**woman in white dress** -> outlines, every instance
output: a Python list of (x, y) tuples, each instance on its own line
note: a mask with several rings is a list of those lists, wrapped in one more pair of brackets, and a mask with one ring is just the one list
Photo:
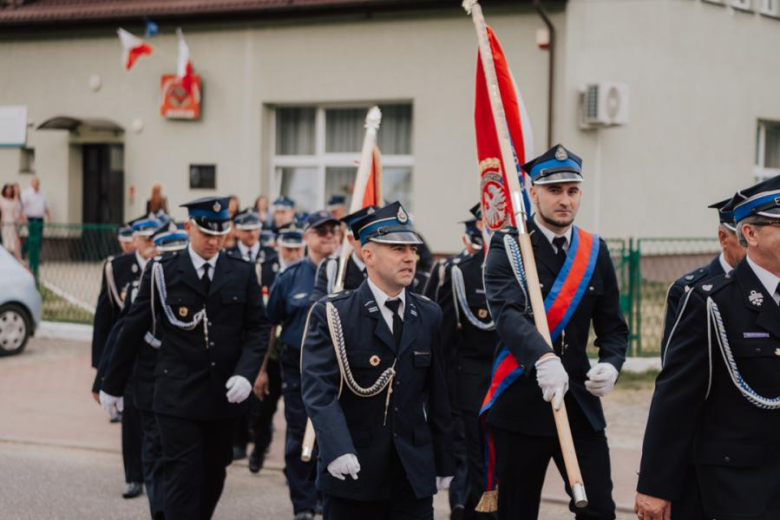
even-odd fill
[(2, 225), (2, 241), (3, 245), (8, 252), (12, 253), (17, 260), (22, 264), (21, 253), (21, 243), (19, 237), (17, 224), (24, 219), (21, 209), (20, 195), (13, 185), (5, 184), (2, 190), (2, 197), (0, 197), (0, 225)]

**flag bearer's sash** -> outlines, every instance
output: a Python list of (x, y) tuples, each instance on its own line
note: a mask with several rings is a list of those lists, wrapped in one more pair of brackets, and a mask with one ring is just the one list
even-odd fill
[[(585, 293), (593, 274), (598, 256), (600, 243), (598, 236), (589, 233), (575, 226), (572, 232), (572, 240), (565, 262), (544, 302), (547, 319), (553, 343), (557, 340), (575, 312)], [(496, 510), (497, 504), (495, 465), (495, 452), (493, 438), (486, 427), (485, 420), (486, 414), (502, 393), (523, 374), (524, 370), (506, 346), (501, 346), (493, 366), (490, 385), (480, 410), (480, 416), (485, 437), (484, 451), (486, 474), (486, 493), (477, 509), (487, 511)], [(512, 264), (522, 266), (519, 247), (507, 247), (507, 253)], [(504, 243), (516, 245), (513, 239)]]

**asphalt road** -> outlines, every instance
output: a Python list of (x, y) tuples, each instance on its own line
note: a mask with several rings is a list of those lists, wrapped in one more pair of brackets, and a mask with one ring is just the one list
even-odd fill
[[(89, 345), (75, 341), (33, 340), (21, 356), (0, 359), (0, 520), (108, 520), (148, 518), (146, 497), (129, 500), (120, 498), (124, 483), (119, 443), (119, 426), (109, 424), (103, 411), (92, 401), (88, 391), (92, 373), (89, 363)], [(229, 466), (225, 490), (215, 515), (217, 519), (243, 520), (292, 519), (285, 479), (280, 469), (283, 422), (281, 410), (277, 418), (277, 432), (268, 463), (269, 467), (256, 476), (249, 472), (244, 460)], [(560, 520), (574, 518), (566, 506), (545, 501), (540, 516), (541, 520)], [(637, 403), (630, 393), (614, 401), (613, 409), (634, 415)], [(435, 496), (436, 520), (449, 519), (446, 493)], [(623, 436), (618, 428), (615, 433), (617, 445), (622, 437), (633, 440), (633, 433)], [(618, 520), (628, 520), (636, 517), (629, 513), (618, 513)], [(553, 481), (560, 480), (554, 469), (549, 472)], [(625, 423), (633, 424), (637, 418), (632, 417)]]

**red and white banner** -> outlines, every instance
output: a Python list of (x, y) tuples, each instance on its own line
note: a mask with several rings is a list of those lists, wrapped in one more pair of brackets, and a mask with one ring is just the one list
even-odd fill
[[(493, 231), (515, 224), (513, 209), (505, 174), (519, 175), (520, 184), (524, 188), (526, 183), (525, 174), (519, 167), (533, 156), (533, 144), (530, 123), (522, 98), (515, 82), (500, 44), (492, 30), (487, 26), (488, 41), (490, 45), (492, 61), (500, 92), (505, 121), (497, 121), (501, 125), (506, 125), (512, 145), (515, 164), (503, 165), (502, 155), (487, 86), (486, 76), (481, 57), (478, 53), (476, 79), (475, 124), (483, 217), (488, 228)], [(526, 199), (526, 208), (531, 207)]]
[(183, 31), (177, 27), (178, 49), (177, 74), (181, 86), (188, 94), (192, 92), (193, 78), (193, 70), (189, 48), (183, 36)]
[(369, 175), (369, 179), (364, 193), (362, 207), (374, 206), (379, 207), (383, 207), (382, 186), (382, 175), (381, 154), (378, 146), (375, 145), (372, 156), (372, 163)]
[(117, 30), (122, 48), (122, 65), (126, 70), (130, 70), (136, 62), (142, 56), (152, 54), (152, 47), (141, 39), (121, 28)]

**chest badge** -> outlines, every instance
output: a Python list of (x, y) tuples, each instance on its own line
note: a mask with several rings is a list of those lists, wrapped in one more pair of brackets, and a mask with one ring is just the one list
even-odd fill
[(484, 319), (487, 318), (488, 314), (488, 313), (487, 309), (479, 309), (478, 312), (478, 316), (480, 319)]
[(776, 348), (774, 352), (775, 356), (780, 356), (780, 348)]
[(369, 362), (371, 365), (371, 366), (375, 367), (379, 365), (381, 361), (381, 360), (378, 355), (374, 355), (370, 357)]
[(187, 307), (179, 307), (178, 312), (179, 316), (183, 318), (188, 316), (188, 312), (189, 312)]
[(761, 307), (763, 303), (763, 294), (760, 293), (752, 289), (748, 297), (749, 302), (753, 305), (757, 307)]

